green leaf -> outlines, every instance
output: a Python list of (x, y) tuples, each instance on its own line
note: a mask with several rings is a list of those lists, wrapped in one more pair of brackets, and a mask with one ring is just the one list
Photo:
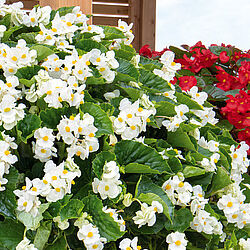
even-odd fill
[(78, 112), (75, 107), (66, 107), (57, 109), (53, 108), (48, 108), (40, 112), (40, 118), (42, 122), (42, 126), (44, 126), (48, 128), (55, 129), (60, 122), (60, 121), (62, 118), (62, 116), (65, 116), (70, 117), (70, 115), (75, 114), (79, 113)]
[(97, 42), (90, 39), (82, 39), (76, 43), (75, 47), (83, 50), (84, 51), (89, 52), (93, 49), (98, 49), (103, 53), (107, 52), (107, 48), (100, 43)]
[(161, 203), (163, 207), (163, 212), (167, 218), (171, 221), (172, 215), (173, 217), (174, 207), (172, 203), (165, 192), (164, 192), (162, 188), (155, 184), (147, 177), (146, 176), (142, 176), (138, 182), (137, 185), (136, 190), (135, 197), (137, 197), (140, 201), (145, 202), (150, 205), (152, 204), (152, 201), (157, 201)]
[(219, 56), (221, 52), (226, 51), (228, 56), (231, 56), (232, 53), (231, 53), (230, 49), (225, 47), (219, 46), (210, 46), (209, 49), (212, 53), (218, 56)]
[(29, 114), (25, 116), (24, 119), (18, 122), (17, 127), (18, 134), (20, 134), (21, 138), (21, 140), (25, 143), (27, 143), (27, 139), (31, 138), (33, 135), (36, 129), (40, 128), (41, 124), (41, 120), (40, 119), (37, 115)]
[[(20, 81), (29, 80), (30, 80), (35, 76), (36, 76), (41, 69), (42, 69), (44, 68), (38, 65), (32, 65), (34, 66), (29, 66), (23, 67), (18, 69), (15, 75), (19, 78)], [(28, 85), (27, 87), (29, 87)]]
[(48, 57), (50, 55), (54, 54), (55, 52), (51, 49), (45, 46), (41, 45), (35, 45), (30, 48), (32, 51), (32, 49), (37, 51), (37, 58), (38, 62), (40, 62), (44, 59)]
[(49, 245), (44, 249), (47, 250), (66, 250), (68, 249), (68, 245), (65, 237), (63, 236), (60, 237), (59, 236), (55, 242), (52, 243), (54, 244)]
[(5, 31), (3, 36), (1, 40), (2, 43), (7, 42), (11, 35), (16, 31), (21, 29), (23, 27), (21, 26), (14, 26)]
[(175, 92), (176, 98), (177, 96), (177, 101), (180, 103), (187, 105), (190, 108), (188, 109), (203, 110), (202, 106), (200, 105), (195, 101), (191, 99), (191, 97), (184, 93)]
[(187, 179), (187, 180), (192, 186), (199, 185), (201, 185), (203, 190), (206, 191), (208, 186), (211, 182), (214, 174), (210, 172), (207, 173), (203, 174), (205, 175), (195, 176)]
[(28, 33), (23, 33), (19, 34), (16, 38), (18, 40), (23, 39), (25, 40), (27, 44), (36, 44), (37, 42), (35, 38), (35, 37), (39, 34), (35, 32), (32, 32)]
[(243, 57), (239, 59), (236, 64), (238, 67), (241, 67), (242, 62), (246, 62), (244, 61), (249, 62), (250, 60), (250, 58)]
[(49, 206), (49, 203), (44, 203), (42, 204), (41, 204), (38, 210), (38, 214), (35, 217), (31, 214), (24, 211), (20, 212), (21, 211), (17, 211), (17, 216), (18, 220), (22, 222), (25, 226), (28, 229), (26, 230), (32, 229), (30, 230), (35, 230), (39, 227), (41, 219), (42, 221), (43, 219), (43, 215), (42, 215)]
[(162, 116), (167, 116), (167, 117), (171, 116), (171, 117), (176, 115), (175, 106), (175, 105), (169, 102), (165, 101), (161, 101), (159, 102), (155, 105), (157, 112), (157, 114), (155, 115)]
[(186, 166), (183, 171), (184, 177), (187, 178), (191, 177), (198, 176), (205, 174), (205, 170), (198, 167), (190, 166)]
[(84, 205), (82, 202), (82, 201), (76, 199), (72, 199), (61, 209), (60, 214), (60, 216), (62, 221), (69, 219), (77, 218), (80, 217), (82, 209), (83, 209)]
[(184, 54), (186, 54), (188, 57), (191, 56), (191, 53), (180, 49), (176, 47), (172, 46), (169, 46), (169, 49), (175, 53), (175, 58), (178, 59), (182, 59)]
[(168, 132), (168, 136), (167, 138), (169, 143), (174, 147), (180, 147), (188, 149), (194, 151), (196, 151), (196, 149), (193, 143), (190, 138), (187, 134), (187, 133), (182, 131), (180, 127), (177, 131), (173, 132)]
[(99, 26), (103, 28), (103, 33), (104, 31), (105, 36), (104, 40), (107, 40), (122, 39), (127, 37), (123, 34), (123, 32), (117, 28), (109, 26)]
[(113, 153), (106, 151), (104, 151), (96, 155), (96, 158), (93, 160), (92, 165), (93, 170), (98, 179), (101, 179), (103, 172), (103, 168), (106, 162), (113, 161), (115, 160), (115, 155)]
[(106, 84), (106, 83), (103, 78), (104, 77), (98, 77), (90, 76), (92, 77), (88, 77), (85, 83), (87, 84), (85, 85), (99, 85)]
[(34, 84), (36, 83), (36, 81), (34, 77), (30, 80), (24, 79), (19, 79), (19, 82), (29, 88)]
[(23, 240), (24, 226), (20, 223), (16, 223), (15, 221), (8, 219), (3, 220), (5, 221), (0, 221), (0, 246), (3, 246), (11, 250), (15, 250), (17, 245)]
[(215, 86), (209, 85), (211, 86), (206, 86), (204, 89), (205, 92), (213, 98), (211, 99), (215, 99), (223, 101), (227, 99), (226, 94), (227, 93), (223, 90)]
[[(141, 170), (146, 171), (146, 168), (142, 169), (142, 165), (147, 165), (145, 166), (155, 171), (159, 171), (159, 173), (167, 173), (171, 172), (171, 171), (167, 163), (158, 152), (154, 149), (141, 143), (133, 141), (127, 140), (123, 140), (115, 145), (115, 153), (119, 164), (124, 166), (129, 165), (128, 167), (130, 170), (134, 168), (139, 167)], [(140, 165), (135, 165), (136, 163)], [(135, 172), (138, 173), (138, 171)], [(126, 171), (126, 166), (125, 169)]]
[(8, 183), (5, 186), (6, 189), (3, 191), (1, 191), (0, 200), (0, 214), (4, 216), (5, 218), (9, 218), (16, 219), (15, 211), (16, 207), (16, 197), (14, 193), (13, 192), (16, 188), (18, 180), (18, 171), (13, 167), (11, 167), (9, 171), (9, 174), (4, 175), (4, 177), (8, 179)]
[(0, 25), (2, 25), (6, 26), (7, 30), (10, 26), (11, 22), (11, 14), (7, 14), (3, 17), (2, 17), (0, 21)]
[(123, 236), (125, 232), (121, 232), (119, 226), (110, 215), (102, 211), (103, 206), (102, 201), (97, 198), (96, 195), (91, 195), (89, 196), (82, 199), (82, 200), (85, 206), (84, 209), (91, 217), (92, 215), (93, 224), (96, 225), (99, 230), (101, 236), (106, 238), (108, 242), (113, 241), (115, 241)]
[(212, 195), (217, 191), (220, 190), (225, 187), (231, 184), (232, 183), (230, 179), (229, 173), (222, 167), (218, 167), (217, 170), (216, 174), (213, 177), (211, 185), (211, 189), (207, 193), (207, 195), (211, 196)]
[(99, 137), (103, 135), (106, 135), (113, 134), (113, 128), (112, 123), (105, 111), (102, 110), (99, 105), (92, 103), (88, 103), (86, 102), (80, 106), (80, 112), (87, 113), (93, 116), (95, 120), (94, 123), (94, 124), (98, 129), (96, 136)]
[(139, 77), (139, 75), (138, 71), (133, 64), (129, 62), (129, 61), (122, 58), (116, 58), (119, 64), (119, 67), (116, 69), (118, 73), (116, 77), (116, 80), (119, 81), (124, 81), (126, 82), (133, 81), (137, 82)]
[(52, 226), (52, 221), (42, 221), (40, 226), (37, 230), (35, 237), (34, 242), (35, 247), (39, 249), (43, 249), (45, 245), (48, 241), (51, 232)]
[(160, 174), (160, 172), (158, 170), (154, 169), (153, 170), (150, 166), (136, 163), (131, 163), (125, 166), (125, 172), (128, 173), (136, 173), (153, 174)]
[(130, 61), (133, 57), (135, 54), (131, 52), (121, 49), (117, 50), (115, 52), (116, 57), (117, 57)]
[(223, 120), (221, 120), (215, 125), (218, 126), (223, 129), (226, 129), (230, 131), (235, 127), (227, 120), (225, 119)]
[(126, 92), (129, 97), (130, 97), (132, 101), (136, 101), (137, 100), (141, 97), (143, 93), (142, 90), (138, 89), (139, 88), (132, 87), (123, 83), (120, 84), (116, 86)]
[(184, 232), (186, 229), (190, 227), (190, 223), (193, 219), (192, 213), (191, 213), (189, 209), (185, 208), (182, 208), (177, 211), (176, 210), (173, 218), (172, 223), (170, 221), (166, 221), (165, 226), (165, 227), (168, 231), (171, 230), (180, 232)]
[(163, 66), (164, 65), (157, 60), (153, 60), (142, 56), (140, 56), (140, 61), (139, 63), (145, 67), (146, 66), (151, 65), (155, 66), (153, 68), (161, 69)]
[(152, 90), (154, 90), (160, 92), (164, 92), (168, 90), (170, 90), (170, 88), (167, 81), (151, 72), (151, 71), (143, 69), (140, 69), (140, 77), (139, 81), (146, 87)]

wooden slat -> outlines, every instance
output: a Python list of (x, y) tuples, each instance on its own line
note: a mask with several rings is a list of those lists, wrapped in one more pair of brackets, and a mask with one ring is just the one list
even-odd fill
[[(128, 4), (129, 0), (93, 0), (93, 2), (98, 2), (113, 3), (119, 3)], [(136, 1), (138, 0), (133, 0)]]
[(155, 49), (155, 31), (156, 11), (156, 1), (152, 0), (142, 0), (141, 19), (141, 37), (140, 46), (142, 46), (146, 44), (150, 44), (150, 48)]
[(128, 15), (128, 6), (110, 5), (93, 4), (93, 14), (104, 14), (121, 15)]
[[(23, 0), (22, 2), (24, 5), (24, 9), (28, 9), (29, 10), (33, 8), (33, 6), (39, 4), (39, 1), (37, 0)], [(7, 0), (6, 3), (7, 4), (12, 4), (16, 2), (19, 2), (19, 0)]]
[(128, 22), (128, 18), (111, 17), (99, 16), (93, 16), (93, 24), (98, 25), (116, 26), (118, 25), (118, 20), (120, 19), (124, 21)]
[(135, 0), (137, 1), (131, 0), (129, 2), (129, 23), (133, 23), (132, 31), (135, 36), (133, 43), (132, 43), (137, 52), (139, 51), (141, 43), (141, 33), (140, 35), (141, 29), (140, 25), (141, 21), (141, 7), (142, 3), (141, 0)]

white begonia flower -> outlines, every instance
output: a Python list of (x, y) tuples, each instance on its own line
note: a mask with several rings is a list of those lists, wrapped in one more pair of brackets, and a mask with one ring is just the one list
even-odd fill
[(90, 33), (94, 33), (98, 34), (94, 36), (90, 39), (93, 39), (95, 41), (100, 42), (102, 38), (105, 38), (105, 36), (103, 28), (100, 27), (95, 25), (90, 25), (86, 26), (83, 26), (81, 29), (81, 33), (85, 33), (86, 32)]
[(79, 218), (78, 216), (78, 219), (74, 222), (74, 226), (78, 226), (76, 227), (80, 228), (84, 225), (88, 225), (89, 223), (88, 219), (87, 221), (88, 214), (85, 212), (83, 213), (82, 214)]
[(90, 223), (86, 225), (82, 225), (82, 226), (79, 230), (77, 234), (77, 236), (79, 239), (84, 241), (84, 244), (92, 244), (96, 242), (97, 241), (99, 241), (100, 237), (99, 231), (98, 228), (92, 227), (94, 226)]
[(250, 238), (247, 238), (247, 240), (243, 238), (242, 237), (239, 241), (239, 245), (240, 249), (238, 250), (250, 250)]
[(123, 239), (119, 244), (119, 246), (120, 250), (140, 250), (142, 249), (141, 246), (138, 245), (138, 237), (135, 237), (131, 240), (128, 238)]
[(30, 240), (25, 237), (24, 238), (16, 247), (16, 250), (39, 250), (33, 245), (35, 244), (30, 244)]
[(5, 190), (6, 188), (2, 185), (4, 185), (8, 183), (8, 179), (4, 178), (3, 179), (3, 175), (0, 175), (0, 192)]
[(176, 232), (174, 233), (169, 234), (166, 238), (166, 242), (169, 244), (168, 249), (171, 250), (185, 250), (188, 242), (185, 238), (185, 234), (183, 233)]
[(6, 26), (4, 25), (0, 25), (0, 37), (1, 39), (4, 35), (5, 30), (6, 32)]
[(211, 125), (215, 125), (219, 120), (215, 118), (216, 113), (213, 110), (213, 108), (209, 108), (203, 107), (203, 110), (191, 110), (194, 114), (200, 118), (201, 118), (202, 122), (201, 120), (201, 125), (204, 126), (208, 123), (213, 124)]
[(134, 223), (138, 225), (138, 229), (139, 228), (144, 225), (148, 224), (148, 226), (152, 226), (154, 225), (156, 221), (156, 217), (154, 209), (150, 206), (149, 207), (146, 203), (142, 203), (141, 206), (141, 210), (140, 210), (136, 212), (136, 216), (132, 217)]
[(177, 97), (173, 94), (175, 94), (175, 90), (168, 90), (170, 91), (165, 91), (162, 95), (166, 97), (171, 99), (176, 102), (177, 101)]
[(55, 217), (53, 219), (54, 222), (58, 223), (58, 227), (62, 230), (66, 230), (69, 226), (69, 224), (68, 220), (61, 221), (61, 217), (59, 216)]
[(120, 175), (119, 172), (119, 168), (116, 163), (115, 161), (111, 161), (106, 163), (105, 164), (103, 168), (103, 172), (102, 179), (104, 180), (108, 180), (106, 181), (113, 179), (119, 179)]
[(119, 90), (115, 90), (112, 92), (108, 92), (104, 94), (104, 98), (108, 101), (110, 101), (112, 99), (120, 96), (120, 91)]
[(187, 120), (188, 119), (184, 114), (190, 111), (189, 110), (189, 109), (187, 105), (183, 104), (177, 106), (175, 106), (175, 110), (177, 114), (177, 116), (183, 120)]
[(210, 140), (207, 145), (209, 150), (212, 152), (218, 152), (219, 150), (219, 142), (213, 141), (215, 140)]
[(124, 195), (123, 201), (123, 205), (126, 207), (128, 207), (132, 204), (133, 200), (133, 195), (130, 193), (128, 193)]
[(163, 208), (162, 204), (157, 201), (153, 201), (151, 205), (152, 206), (154, 211), (158, 213), (163, 213)]
[(208, 143), (206, 139), (202, 136), (202, 138), (201, 136), (198, 140), (198, 144), (199, 146), (204, 148), (207, 149), (208, 149)]
[(179, 128), (181, 123), (185, 121), (181, 118), (177, 116), (174, 116), (173, 119), (169, 120), (164, 120), (162, 123), (162, 125), (166, 127), (169, 132), (174, 132)]
[(45, 127), (44, 127), (36, 130), (33, 137), (37, 139), (36, 143), (40, 146), (45, 148), (49, 148), (53, 146), (53, 144), (55, 137), (53, 134), (53, 130)]
[(203, 105), (206, 100), (207, 100), (208, 94), (205, 92), (198, 92), (198, 88), (197, 86), (193, 86), (189, 91), (186, 92), (192, 97), (190, 98), (198, 103), (198, 104)]
[(239, 210), (239, 205), (240, 205), (239, 201), (235, 198), (233, 198), (231, 194), (227, 194), (229, 195), (223, 195), (219, 200), (217, 203), (218, 208), (224, 211), (225, 214), (231, 214)]

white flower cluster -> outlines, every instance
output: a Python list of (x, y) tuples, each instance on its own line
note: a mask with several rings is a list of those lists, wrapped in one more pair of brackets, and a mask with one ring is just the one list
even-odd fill
[(246, 238), (248, 239), (246, 240), (243, 238), (242, 237), (239, 241), (239, 243), (240, 249), (238, 250), (250, 250), (250, 238)]
[(57, 166), (51, 160), (45, 163), (44, 170), (45, 174), (42, 180), (38, 178), (33, 179), (32, 182), (27, 176), (25, 180), (26, 184), (22, 188), (22, 190), (15, 190), (14, 192), (17, 197), (18, 195), (18, 205), (17, 210), (26, 212), (31, 214), (35, 217), (38, 213), (38, 209), (41, 203), (38, 196), (40, 195), (43, 197), (45, 197), (48, 202), (55, 202), (63, 198), (65, 194), (71, 193), (71, 187), (74, 183), (74, 179), (80, 176), (79, 168), (72, 171), (71, 165), (75, 165), (72, 159), (71, 163), (67, 162), (63, 162)]
[[(120, 250), (143, 250), (141, 246), (139, 245), (138, 244), (138, 237), (135, 237), (131, 240), (128, 238), (123, 239), (120, 243), (119, 246)], [(143, 249), (146, 250), (148, 249)]]
[(199, 185), (192, 187), (188, 182), (184, 182), (184, 177), (176, 175), (165, 182), (162, 187), (174, 205), (185, 206), (189, 205), (190, 201), (191, 211), (195, 215), (194, 220), (190, 223), (191, 228), (199, 232), (204, 232), (208, 234), (217, 234), (222, 235), (222, 224), (214, 217), (204, 210), (205, 206), (209, 200), (204, 198), (204, 193), (201, 186)]
[(132, 32), (133, 23), (129, 24), (129, 25), (125, 22), (120, 19), (118, 21), (118, 26), (117, 28), (122, 31), (124, 35), (127, 38), (119, 39), (114, 39), (112, 44), (109, 47), (109, 49), (113, 50), (114, 49), (120, 49), (122, 43), (126, 44), (124, 45), (128, 45), (132, 46), (131, 44), (134, 38), (134, 36)]
[[(74, 90), (78, 90), (79, 80), (82, 84), (88, 79), (86, 78), (93, 76), (93, 72), (90, 66), (94, 66), (105, 80), (109, 83), (113, 82), (115, 75), (115, 71), (111, 70), (119, 67), (119, 62), (115, 59), (115, 55), (114, 51), (110, 51), (103, 53), (98, 49), (93, 49), (89, 52), (83, 55), (79, 56), (77, 51), (74, 49), (71, 53), (71, 55), (66, 56), (65, 59), (61, 59), (55, 54), (49, 56), (42, 64), (42, 65), (48, 72), (51, 77), (68, 81), (68, 83)], [(75, 76), (74, 80), (69, 80), (69, 76)], [(85, 88), (81, 87), (81, 91)]]
[(244, 141), (242, 142), (241, 142), (238, 148), (235, 148), (235, 146), (233, 144), (230, 149), (231, 153), (230, 155), (232, 159), (232, 168), (230, 178), (239, 184), (242, 180), (242, 174), (246, 173), (249, 166), (249, 161), (247, 153), (249, 147)]
[(103, 168), (103, 173), (102, 178), (100, 181), (98, 178), (94, 178), (94, 181), (92, 182), (93, 192), (95, 193), (99, 193), (101, 197), (103, 200), (108, 198), (113, 199), (117, 197), (121, 192), (123, 187), (119, 186), (123, 183), (119, 180), (120, 176), (119, 169), (115, 161), (111, 161), (106, 163), (105, 164)]
[(4, 174), (9, 174), (9, 170), (12, 164), (13, 165), (16, 161), (17, 163), (18, 159), (17, 156), (12, 154), (10, 150), (13, 149), (17, 149), (17, 144), (14, 142), (15, 138), (9, 136), (4, 134), (4, 132), (0, 133), (2, 134), (3, 140), (0, 140), (0, 191), (4, 191), (5, 189), (5, 187), (3, 185), (7, 184), (8, 181), (5, 177), (4, 179)]
[(168, 249), (169, 250), (185, 250), (188, 242), (185, 238), (185, 233), (175, 232), (170, 234), (166, 237), (166, 242), (169, 244)]
[(67, 148), (68, 156), (72, 157), (75, 155), (79, 157), (83, 160), (89, 156), (89, 153), (97, 151), (99, 148), (99, 144), (98, 139), (94, 136), (98, 129), (94, 125), (94, 118), (86, 112), (82, 117), (78, 114), (75, 116), (70, 116), (70, 118), (62, 117), (58, 126), (57, 125), (58, 131), (57, 137), (58, 141), (62, 136), (62, 140), (67, 144), (71, 146)]
[[(122, 140), (131, 140), (139, 136), (139, 135), (142, 131), (146, 131), (146, 126), (148, 121), (149, 123), (150, 121), (149, 117), (155, 114), (156, 112), (155, 108), (151, 107), (154, 105), (147, 107), (145, 107), (144, 101), (137, 100), (136, 102), (132, 103), (126, 98), (125, 98), (121, 100), (119, 107), (120, 112), (117, 118), (113, 117), (112, 116), (113, 122), (113, 124), (115, 133), (121, 135)], [(144, 108), (140, 107), (140, 102), (141, 104)]]
[(120, 227), (120, 231), (125, 231), (126, 229), (125, 222), (122, 217), (122, 216), (117, 213), (120, 212), (115, 209), (111, 208), (107, 208), (107, 206), (106, 206), (102, 208), (103, 212), (107, 213), (113, 218), (115, 222), (117, 222)]
[(141, 210), (140, 210), (136, 212), (136, 216), (133, 217), (134, 223), (138, 225), (138, 229), (139, 228), (144, 225), (148, 224), (148, 226), (152, 226), (155, 224), (156, 220), (156, 213), (163, 213), (163, 206), (157, 201), (153, 201), (150, 207), (148, 204), (144, 203), (141, 204)]
[(95, 250), (93, 249), (102, 250), (104, 246), (104, 245), (107, 241), (107, 239), (100, 236), (100, 234), (98, 228), (88, 221), (87, 218), (88, 217), (87, 213), (83, 213), (83, 215), (77, 219), (75, 223), (73, 224), (79, 228), (79, 230), (77, 233), (77, 235), (78, 239), (83, 241), (85, 246), (87, 250)]
[(6, 44), (2, 43), (1, 45), (0, 43), (0, 68), (3, 69), (5, 77), (12, 76), (16, 73), (18, 69), (26, 66), (30, 66), (36, 63), (36, 60), (37, 54), (36, 50), (31, 50), (28, 46), (27, 48), (25, 40), (21, 39), (17, 43), (16, 47), (10, 47)]
[(177, 106), (176, 106), (175, 105), (175, 110), (177, 114), (173, 117), (169, 117), (170, 120), (164, 120), (162, 123), (162, 125), (166, 127), (168, 131), (173, 132), (174, 132), (179, 128), (181, 123), (189, 119), (184, 114), (189, 112), (189, 109), (187, 105), (183, 104)]
[[(185, 159), (182, 155), (182, 151), (175, 148), (175, 149), (172, 147), (170, 147), (166, 149), (161, 152), (158, 152), (162, 155), (163, 159), (169, 159), (169, 156), (167, 156), (170, 155), (185, 161)], [(165, 154), (169, 154), (167, 155)], [(173, 154), (174, 152), (174, 155)]]
[(34, 134), (34, 138), (36, 138), (36, 143), (33, 144), (33, 151), (35, 154), (34, 158), (37, 159), (38, 159), (42, 162), (45, 162), (51, 159), (52, 156), (56, 157), (57, 156), (56, 151), (57, 153), (57, 149), (54, 146), (53, 148), (55, 137), (53, 134), (53, 130), (45, 127), (44, 127), (36, 130)]
[(218, 208), (222, 210), (223, 210), (228, 222), (236, 224), (237, 227), (241, 229), (250, 223), (250, 204), (248, 203), (244, 203), (244, 202), (246, 198), (242, 191), (237, 183), (234, 183), (225, 188), (225, 194), (223, 195), (222, 196), (217, 203)]
[(162, 69), (154, 69), (153, 73), (156, 75), (160, 76), (160, 77), (169, 82), (170, 81), (174, 79), (176, 71), (180, 70), (181, 68), (181, 64), (179, 63), (175, 63), (174, 60), (175, 54), (171, 51), (165, 51), (163, 55), (160, 58), (161, 63), (163, 63), (163, 65)]
[[(73, 48), (72, 44), (71, 46), (67, 40), (67, 39), (71, 42), (74, 35), (75, 31), (80, 30), (84, 30), (84, 32), (88, 32), (89, 30), (87, 26), (87, 24), (88, 18), (80, 11), (80, 7), (75, 7), (72, 11), (71, 13), (67, 13), (66, 15), (62, 16), (60, 16), (58, 12), (56, 14), (51, 23), (52, 23), (51, 28), (49, 29), (45, 27), (44, 23), (41, 22), (39, 23), (40, 31), (36, 38), (37, 41), (42, 44), (53, 45), (57, 46), (57, 48), (65, 51), (69, 51), (67, 50)], [(79, 23), (83, 24), (80, 26), (76, 25)]]
[(66, 219), (63, 221), (61, 220), (61, 216), (56, 216), (58, 217), (54, 217), (53, 220), (53, 221), (57, 223), (58, 227), (62, 230), (66, 230), (69, 226), (69, 224), (68, 219)]
[(33, 245), (35, 244), (30, 244), (30, 240), (28, 238), (24, 237), (24, 239), (16, 246), (16, 250), (39, 250)]
[(177, 176), (179, 175), (177, 175), (170, 178), (165, 182), (163, 183), (162, 187), (174, 205), (186, 206), (191, 200), (193, 188), (192, 187), (188, 182), (184, 182), (184, 178), (183, 175)]

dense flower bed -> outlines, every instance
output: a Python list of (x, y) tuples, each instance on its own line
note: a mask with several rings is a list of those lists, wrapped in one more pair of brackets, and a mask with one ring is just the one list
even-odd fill
[[(236, 138), (240, 141), (245, 141), (250, 146), (250, 136), (249, 132), (250, 126), (250, 104), (249, 100), (250, 96), (249, 88), (250, 84), (250, 51), (244, 52), (230, 45), (225, 46), (224, 43), (220, 46), (213, 44), (207, 49), (201, 42), (197, 42), (194, 46), (190, 47), (186, 45), (183, 45), (184, 51), (170, 45), (169, 50), (175, 52), (177, 56), (175, 62), (181, 63), (182, 67), (177, 78), (176, 77), (172, 83), (176, 83), (185, 91), (189, 91), (193, 86), (197, 86), (201, 90), (206, 92), (209, 96), (208, 100), (219, 108), (220, 120), (227, 119), (234, 127), (234, 129), (228, 127)], [(157, 59), (168, 49), (159, 52), (151, 50), (147, 44), (140, 49), (140, 54), (146, 57)]]
[(208, 95), (194, 86), (188, 92), (183, 92), (180, 87), (171, 83), (182, 64), (174, 62), (175, 54), (166, 50), (157, 61), (139, 56), (131, 45), (133, 39), (132, 26), (120, 20), (117, 27), (88, 25), (88, 19), (78, 7), (62, 8), (54, 12), (48, 7), (36, 7), (28, 14), (21, 10), (22, 3), (6, 5), (0, 0), (0, 28), (1, 32), (0, 57), (0, 122), (0, 249), (119, 249), (124, 250), (155, 249), (247, 249), (250, 217), (249, 190), (247, 171), (249, 163), (247, 156), (248, 146), (245, 142), (237, 143), (226, 129), (219, 123), (212, 106), (207, 100)]

